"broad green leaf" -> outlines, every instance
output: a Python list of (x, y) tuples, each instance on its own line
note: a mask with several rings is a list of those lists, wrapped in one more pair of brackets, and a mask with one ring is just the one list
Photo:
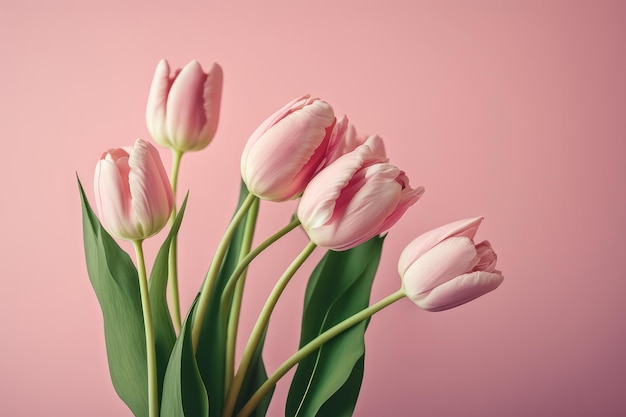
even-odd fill
[(153, 267), (150, 276), (149, 287), (151, 306), (155, 336), (155, 345), (157, 364), (157, 373), (159, 392), (159, 397), (162, 398), (162, 390), (165, 374), (170, 356), (176, 340), (176, 335), (173, 326), (167, 302), (167, 293), (169, 250), (172, 239), (177, 235), (182, 221), (187, 201), (187, 195), (172, 226), (155, 259)]
[(107, 356), (112, 382), (118, 395), (128, 406), (136, 417), (148, 417), (148, 395), (146, 345), (140, 291), (137, 271), (131, 259), (104, 229), (89, 205), (80, 181), (78, 182), (82, 205), (83, 221), (83, 233), (86, 263), (89, 277), (99, 302), (103, 316)]
[(360, 389), (364, 371), (364, 354), (356, 363), (346, 383), (326, 402), (322, 406), (316, 415), (322, 416), (345, 417), (352, 417)]
[[(226, 336), (228, 317), (222, 317), (220, 310), (220, 298), (228, 279), (238, 264), (244, 234), (245, 224), (248, 216), (246, 215), (235, 232), (220, 270), (210, 301), (206, 316), (204, 320), (198, 343), (197, 357), (198, 365), (210, 399), (210, 416), (220, 416), (222, 412), (225, 394), (224, 390), (225, 376)], [(248, 190), (242, 180), (240, 188), (238, 207), (243, 203), (248, 194)], [(250, 366), (256, 369), (259, 364), (255, 363)], [(259, 357), (258, 362), (263, 360)]]
[(193, 350), (191, 336), (192, 318), (195, 307), (195, 301), (182, 326), (181, 331), (175, 344), (171, 355), (165, 376), (161, 409), (161, 415), (165, 417), (207, 417), (209, 413), (209, 406), (206, 389), (202, 381)]
[[(256, 391), (268, 378), (267, 372), (262, 359), (262, 352), (267, 331), (267, 326), (251, 359), (250, 365), (244, 380), (236, 403), (235, 410), (237, 412), (243, 407)], [(263, 399), (250, 415), (252, 417), (262, 417), (266, 415), (275, 388), (272, 389)]]
[[(286, 417), (341, 416), (350, 416), (354, 409), (362, 381), (364, 350), (364, 338), (367, 322), (365, 321), (347, 330), (327, 343), (300, 362), (291, 384), (286, 406)], [(348, 251), (338, 252), (328, 251), (313, 272), (306, 289), (300, 344), (301, 347), (326, 330), (368, 306), (373, 281), (379, 262), (384, 238), (376, 237), (361, 245)]]

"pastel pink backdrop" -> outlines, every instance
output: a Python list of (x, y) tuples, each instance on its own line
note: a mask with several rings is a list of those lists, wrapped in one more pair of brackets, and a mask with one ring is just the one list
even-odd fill
[[(144, 122), (145, 100), (154, 67), (161, 57), (178, 67), (195, 58), (207, 66), (218, 60), (225, 73), (222, 117), (216, 138), (207, 150), (184, 156), (179, 189), (191, 189), (189, 208), (180, 237), (182, 301), (187, 308), (201, 281), (211, 254), (233, 208), (238, 186), (239, 155), (248, 136), (269, 114), (295, 96), (308, 92), (330, 101), (339, 114), (346, 113), (362, 133), (380, 133), (394, 162), (405, 169), (413, 184), (426, 186), (426, 193), (390, 233), (372, 297), (375, 301), (400, 287), (395, 265), (401, 248), (420, 232), (459, 218), (480, 215), (487, 217), (478, 235), (493, 242), (506, 278), (499, 290), (462, 307), (442, 313), (426, 313), (404, 300), (375, 316), (367, 332), (366, 373), (355, 416), (614, 416), (626, 414), (626, 302), (626, 281), (623, 270), (626, 200), (626, 4), (619, 1), (367, 1), (263, 2), (33, 1), (0, 1), (0, 123), (1, 217), (0, 264), (0, 416), (131, 416), (114, 392), (108, 376), (100, 311), (84, 267), (76, 172), (92, 197), (92, 176), (96, 160), (105, 149), (149, 137)], [(307, 240), (297, 231), (253, 264), (245, 298), (241, 335), (246, 335), (275, 277)], [(265, 355), (268, 368), (273, 369), (297, 347), (305, 275), (298, 275), (289, 287), (271, 323)], [(296, 205), (262, 204), (258, 240), (285, 224)], [(269, 415), (281, 416), (288, 384), (280, 384)], [(147, 250), (152, 257), (161, 234)], [(169, 166), (169, 153), (161, 152)]]

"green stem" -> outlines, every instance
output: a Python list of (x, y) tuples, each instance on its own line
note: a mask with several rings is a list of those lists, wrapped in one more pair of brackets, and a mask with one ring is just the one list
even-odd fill
[(283, 376), (294, 366), (307, 356), (318, 350), (322, 345), (341, 333), (371, 316), (386, 307), (397, 301), (406, 295), (402, 289), (381, 300), (375, 304), (359, 312), (325, 331), (312, 340), (295, 353), (279, 366), (273, 374), (264, 382), (240, 411), (236, 417), (247, 417), (258, 406), (261, 401)]
[(223, 417), (228, 417), (232, 415), (236, 403), (237, 397), (241, 388), (253, 355), (266, 329), (272, 312), (280, 296), (288, 283), (298, 269), (310, 255), (316, 247), (315, 243), (309, 242), (302, 252), (298, 255), (276, 283), (265, 304), (253, 329), (242, 356), (241, 363), (226, 397)]
[(233, 235), (237, 227), (247, 213), (248, 209), (254, 201), (258, 199), (255, 195), (249, 193), (239, 208), (232, 219), (216, 249), (214, 256), (202, 286), (194, 317), (192, 332), (192, 342), (194, 350), (196, 352), (203, 322), (209, 306), (210, 297), (217, 279), (219, 271)]
[[(177, 334), (180, 330), (182, 321), (181, 315), (178, 280), (177, 257), (177, 235), (174, 235), (171, 241), (168, 262), (168, 286), (170, 294), (170, 300), (172, 304), (173, 318), (173, 324)], [(172, 150), (171, 188), (172, 188), (174, 204), (170, 219), (170, 225), (174, 224), (177, 213), (177, 186), (180, 164), (183, 152)]]
[(136, 255), (142, 305), (142, 311), (144, 319), (144, 324), (146, 344), (147, 366), (149, 417), (159, 417), (158, 402), (158, 396), (157, 373), (156, 361), (155, 342), (150, 301), (145, 263), (142, 245), (142, 240), (133, 241), (133, 243)]
[[(234, 370), (234, 363), (236, 340), (245, 280), (247, 269), (245, 269), (237, 283), (228, 317), (222, 316), (228, 320), (226, 343), (225, 372), (225, 391), (227, 391), (233, 378)], [(241, 246), (239, 257), (239, 262), (245, 258), (250, 251), (251, 247), (257, 219), (259, 206), (258, 199), (249, 210)]]
[(287, 225), (273, 235), (268, 238), (249, 253), (239, 262), (236, 268), (232, 273), (225, 285), (221, 299), (221, 316), (225, 318), (231, 297), (239, 278), (253, 260), (268, 247), (279, 239), (298, 226), (301, 222), (296, 218)]

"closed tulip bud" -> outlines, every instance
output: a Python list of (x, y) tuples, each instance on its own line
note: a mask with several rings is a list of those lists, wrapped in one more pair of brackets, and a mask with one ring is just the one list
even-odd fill
[(200, 64), (196, 60), (192, 61), (183, 68), (171, 74), (169, 66), (166, 60), (161, 60), (156, 68), (148, 97), (146, 112), (146, 119), (148, 130), (156, 142), (179, 152), (196, 151), (205, 148), (212, 140), (216, 132), (220, 111), (223, 76), (221, 67), (215, 62), (208, 73), (204, 72)]
[(350, 249), (391, 228), (411, 205), (415, 203), (425, 191), (423, 187), (411, 189), (407, 176), (397, 167), (388, 163), (388, 159), (380, 152), (384, 150), (381, 139), (377, 136), (370, 136), (365, 143), (359, 146), (353, 151), (340, 157), (314, 177), (303, 193), (297, 211), (298, 216), (312, 243), (338, 251)]
[(497, 257), (487, 240), (476, 245), (473, 240), (483, 217), (454, 222), (426, 233), (413, 240), (403, 251), (399, 260), (398, 269), (403, 281), (403, 290), (410, 299), (421, 308), (430, 311), (440, 311), (452, 308), (468, 302), (497, 288), (504, 278), (501, 272), (495, 269)]
[(173, 205), (173, 196), (169, 181), (158, 152), (154, 146), (139, 138), (132, 147), (112, 149), (104, 153), (96, 165), (94, 185), (97, 207), (103, 225), (112, 235), (125, 240), (142, 240), (159, 232), (168, 221)]
[(241, 161), (241, 171), (242, 177), (250, 192), (263, 199), (273, 201), (285, 201), (298, 197), (326, 159), (326, 155), (335, 121), (333, 109), (327, 102), (305, 95), (289, 103), (274, 114), (256, 129), (250, 137), (243, 151)]

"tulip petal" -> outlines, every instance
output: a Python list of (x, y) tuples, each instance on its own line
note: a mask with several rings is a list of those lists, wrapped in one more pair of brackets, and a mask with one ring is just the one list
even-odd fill
[(310, 95), (306, 94), (293, 100), (281, 108), (264, 121), (251, 135), (244, 148), (242, 153), (241, 166), (242, 173), (244, 173), (247, 164), (248, 154), (256, 143), (267, 130), (272, 126), (292, 112), (301, 109), (310, 99)]
[(164, 58), (157, 64), (149, 92), (146, 109), (146, 123), (151, 135), (156, 142), (163, 146), (168, 146), (167, 135), (165, 125), (166, 108), (169, 91), (172, 81), (170, 78), (170, 71), (168, 63)]
[(248, 148), (245, 161), (242, 159), (242, 172), (247, 185), (251, 192), (265, 199), (278, 201), (292, 198), (300, 192), (322, 163), (327, 147), (328, 135), (326, 129), (334, 123), (334, 114), (331, 106), (321, 100), (317, 100), (296, 112), (292, 112), (279, 121), (263, 134), (262, 138)]
[(365, 162), (369, 151), (367, 148), (359, 148), (358, 150), (342, 156), (334, 163), (325, 168), (312, 179), (307, 186), (303, 194), (298, 207), (297, 214), (300, 220), (305, 222), (305, 227), (313, 228), (320, 227), (330, 220), (333, 214), (336, 202), (340, 195), (344, 187), (346, 187), (352, 178)]
[(383, 140), (377, 135), (371, 135), (367, 137), (360, 140), (370, 148), (373, 155), (377, 155), (382, 157), (386, 157), (386, 153)]
[[(417, 198), (405, 198), (401, 184), (397, 180), (401, 172), (396, 166), (386, 163), (378, 163), (366, 167), (354, 173), (348, 184), (339, 189), (340, 194), (332, 204), (327, 200), (327, 206), (319, 205), (320, 210), (319, 217), (305, 218), (304, 226), (311, 239), (320, 246), (324, 246), (336, 250), (346, 250), (356, 246), (381, 233), (391, 227)], [(350, 156), (355, 157), (359, 152), (353, 152)], [(421, 192), (418, 188), (416, 195)]]
[[(316, 175), (310, 182), (302, 196), (298, 210), (298, 217), (302, 220), (305, 227), (313, 228), (322, 226), (330, 220), (335, 210), (336, 201), (343, 194), (344, 190), (362, 168), (378, 163), (386, 163), (388, 159), (382, 155), (373, 154), (370, 146), (363, 144), (353, 151), (343, 155)], [(354, 186), (352, 194), (358, 189)], [(348, 197), (344, 193), (344, 200)]]
[(484, 241), (476, 245), (477, 253), (480, 259), (478, 263), (474, 268), (475, 271), (482, 271), (500, 273), (495, 268), (497, 261), (497, 255), (493, 250), (490, 243), (488, 241)]
[(134, 233), (134, 228), (127, 220), (131, 210), (130, 203), (130, 190), (129, 185), (126, 179), (130, 169), (128, 165), (128, 154), (121, 149), (116, 149), (110, 151), (104, 155), (102, 159), (97, 163), (94, 179), (94, 192), (96, 196), (96, 202), (101, 221), (110, 233), (116, 236), (123, 238)]
[(167, 177), (157, 150), (151, 144), (138, 138), (130, 155), (129, 161), (130, 171), (128, 179), (134, 218), (137, 228), (144, 237), (148, 237), (160, 231), (166, 223), (172, 208), (173, 199), (169, 183), (164, 181)]
[(472, 240), (466, 237), (451, 237), (434, 246), (411, 264), (402, 276), (404, 290), (408, 297), (414, 300), (422, 298), (423, 294), (448, 281), (459, 275), (469, 272), (478, 262), (477, 252)]
[(379, 228), (378, 235), (388, 230), (402, 217), (409, 207), (416, 203), (426, 190), (421, 186), (415, 189), (409, 188), (408, 183), (406, 188), (402, 189), (400, 196), (400, 200), (395, 209)]
[(205, 82), (207, 80), (207, 76), (198, 62), (194, 60), (185, 66), (177, 76), (171, 86), (167, 102), (166, 115), (167, 113), (166, 122), (167, 133), (170, 139), (172, 146), (179, 150), (186, 150), (186, 145), (198, 139), (207, 121), (207, 117), (204, 111), (204, 99), (203, 95)]
[(475, 217), (456, 221), (429, 231), (419, 236), (407, 245), (400, 256), (398, 264), (398, 269), (400, 276), (404, 275), (409, 266), (430, 249), (447, 238), (455, 236), (458, 237), (462, 236), (473, 239), (484, 217)]
[(309, 229), (314, 241), (321, 240), (320, 245), (329, 247), (335, 250), (346, 250), (368, 240), (379, 233), (380, 226), (393, 212), (399, 203), (401, 192), (401, 186), (394, 180), (399, 172), (398, 168), (390, 164), (383, 163), (373, 165), (359, 172), (342, 191), (334, 210), (333, 215), (328, 224), (317, 229)]
[(502, 282), (504, 278), (502, 274), (481, 271), (477, 271), (467, 274), (461, 275), (435, 288), (428, 293), (414, 300), (415, 304), (425, 310), (435, 312), (457, 307), (481, 296), (497, 288)]
[(347, 117), (344, 115), (341, 119), (337, 120), (334, 126), (330, 137), (326, 159), (323, 165), (327, 166), (344, 154), (354, 149), (359, 145), (355, 144), (351, 149), (348, 149), (348, 144), (345, 139), (351, 126)]
[(203, 107), (205, 114), (206, 122), (199, 136), (201, 139), (196, 146), (188, 150), (199, 150), (208, 145), (215, 135), (217, 129), (221, 106), (221, 99), (223, 83), (223, 72), (220, 64), (214, 63), (208, 74), (208, 76), (204, 84), (203, 97)]

